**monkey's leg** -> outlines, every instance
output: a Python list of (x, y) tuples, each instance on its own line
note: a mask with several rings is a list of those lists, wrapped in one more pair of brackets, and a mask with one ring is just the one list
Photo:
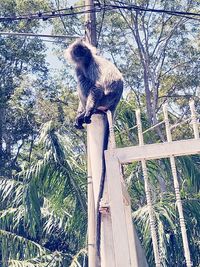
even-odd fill
[(112, 83), (108, 89), (107, 87), (104, 95), (100, 101), (99, 106), (101, 106), (108, 109), (113, 112), (115, 110), (118, 103), (119, 102), (122, 95), (123, 89), (123, 82), (121, 81), (117, 81), (119, 82)]
[(92, 115), (95, 111), (98, 106), (100, 99), (103, 97), (104, 93), (102, 88), (98, 86), (95, 86), (90, 90), (90, 94), (88, 96), (86, 105), (86, 109), (84, 117), (84, 122), (87, 124), (91, 123), (91, 117)]
[(83, 129), (85, 128), (81, 125), (85, 122), (84, 121), (85, 110), (81, 102), (80, 100), (79, 105), (77, 112), (77, 115), (75, 120), (75, 124), (74, 125), (76, 129)]

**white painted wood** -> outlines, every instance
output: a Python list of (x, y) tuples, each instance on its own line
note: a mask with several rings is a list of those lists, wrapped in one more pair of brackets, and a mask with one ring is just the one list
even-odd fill
[(172, 171), (173, 178), (174, 184), (175, 194), (176, 198), (176, 202), (179, 215), (179, 219), (181, 231), (183, 243), (184, 253), (186, 261), (186, 266), (188, 267), (192, 267), (193, 264), (192, 263), (190, 253), (189, 244), (188, 240), (187, 233), (184, 216), (182, 204), (180, 193), (178, 178), (177, 173), (175, 159), (175, 157), (171, 156), (170, 159), (170, 163)]
[[(141, 246), (135, 230), (133, 227), (130, 204), (130, 198), (128, 194), (127, 190), (125, 191), (125, 186), (122, 182), (122, 178), (120, 170), (121, 168), (120, 164), (118, 160), (114, 155), (113, 150), (109, 150), (106, 156), (107, 181), (108, 185), (108, 190), (110, 207), (110, 211), (112, 223), (112, 227), (114, 248), (115, 262), (115, 267), (147, 267), (146, 256), (145, 258), (144, 252)], [(113, 265), (106, 264), (106, 267), (109, 267)], [(125, 193), (126, 197), (125, 199), (123, 193)]]
[[(147, 171), (146, 160), (165, 158), (169, 156), (174, 180), (174, 184), (182, 234), (187, 267), (191, 267), (187, 237), (180, 196), (179, 187), (175, 162), (175, 156), (198, 154), (200, 153), (200, 144), (198, 128), (194, 106), (190, 104), (195, 139), (176, 141), (172, 141), (171, 132), (169, 122), (166, 118), (167, 111), (165, 109), (165, 122), (168, 142), (159, 144), (144, 145), (141, 121), (137, 125), (139, 133), (139, 139), (140, 145), (124, 148), (115, 148), (115, 142), (112, 121), (112, 117), (108, 113), (108, 118), (111, 123), (110, 128), (112, 134), (110, 150), (105, 151), (107, 174), (103, 198), (110, 203), (110, 214), (102, 215), (101, 244), (102, 267), (144, 267), (148, 266), (143, 251), (132, 223), (130, 203), (129, 195), (123, 182), (120, 170), (121, 168), (120, 164), (136, 161), (141, 161), (145, 180), (145, 189), (147, 197), (147, 201), (151, 215), (150, 222), (153, 242), (154, 244), (154, 252), (156, 256), (156, 266), (160, 266), (159, 255), (158, 250), (155, 245), (156, 231), (153, 215), (153, 208), (150, 199), (150, 192), (148, 184), (148, 175)], [(96, 218), (96, 212), (100, 181), (102, 170), (103, 139), (106, 125), (105, 120), (105, 116), (100, 114), (92, 116), (92, 123), (88, 127), (89, 148), (93, 186), (95, 218)], [(89, 264), (89, 267), (96, 267), (100, 266), (97, 261), (94, 265)], [(94, 230), (90, 231), (90, 239), (92, 237)], [(90, 172), (88, 172), (88, 178), (90, 181)], [(88, 192), (91, 195), (91, 186)], [(90, 255), (95, 252), (91, 250)]]
[(150, 225), (150, 229), (152, 240), (154, 254), (155, 262), (156, 267), (161, 267), (160, 254), (159, 256), (158, 242), (157, 237), (156, 224), (155, 220), (154, 211), (151, 198), (151, 194), (149, 185), (149, 181), (147, 169), (146, 162), (147, 161), (143, 160), (141, 161), (142, 165), (142, 169), (144, 178), (145, 191), (147, 202), (149, 217)]
[(104, 139), (107, 122), (106, 114), (94, 114), (91, 119), (92, 119), (92, 123), (87, 126), (89, 142), (89, 149), (91, 164), (92, 175), (93, 181), (94, 198), (95, 204), (95, 209), (97, 206), (98, 198), (100, 186), (100, 182), (102, 173), (102, 169), (103, 149)]
[(189, 139), (189, 140), (174, 141), (170, 143), (169, 143), (147, 144), (142, 146), (134, 146), (122, 148), (116, 148), (115, 150), (115, 154), (116, 156), (122, 164), (126, 163), (130, 163), (134, 161), (140, 161), (143, 159), (150, 160), (170, 157), (170, 155), (179, 156), (187, 155), (200, 154), (200, 140)]
[(87, 143), (88, 145), (88, 181), (88, 185), (87, 189), (88, 195), (88, 266), (91, 267), (95, 266), (96, 262), (96, 258), (95, 237), (96, 237), (95, 232), (96, 224), (95, 211), (94, 198), (93, 185), (90, 160), (89, 143), (89, 139)]
[[(151, 198), (151, 194), (149, 185), (149, 181), (146, 163), (146, 160), (144, 159), (141, 160), (142, 165), (142, 169), (144, 178), (145, 191), (147, 202), (148, 211), (149, 215), (150, 225), (150, 229), (152, 240), (154, 255), (156, 267), (160, 267), (161, 265), (160, 257), (159, 252), (157, 236), (156, 224), (155, 220), (154, 211)], [(139, 146), (144, 146), (144, 142), (142, 129), (141, 118), (140, 110), (136, 110), (136, 117), (138, 129), (138, 132)]]
[(191, 120), (193, 127), (194, 135), (195, 139), (199, 139), (199, 129), (198, 129), (199, 127), (197, 122), (197, 118), (195, 108), (195, 104), (193, 99), (191, 102), (190, 100), (189, 106), (190, 104), (191, 116)]
[(112, 113), (109, 109), (107, 112), (108, 123), (109, 127), (109, 149), (113, 149), (116, 148), (116, 144), (114, 131), (113, 122)]
[[(99, 195), (101, 175), (102, 175), (103, 144), (105, 133), (104, 135), (107, 125), (107, 119), (106, 114), (94, 114), (92, 117), (92, 123), (87, 126), (88, 136), (88, 151), (90, 155), (91, 169), (93, 185), (93, 192), (95, 211), (95, 238), (96, 236), (96, 229), (97, 209), (98, 195)], [(108, 216), (101, 216), (101, 245), (101, 267), (117, 267), (113, 264), (115, 263), (114, 258), (113, 240), (112, 235), (112, 226), (111, 219), (108, 214)], [(106, 190), (103, 197), (108, 199), (107, 190), (107, 186), (106, 181), (104, 186)], [(100, 265), (96, 257), (96, 264), (88, 267), (96, 267)]]
[(124, 205), (125, 214), (126, 218), (126, 222), (128, 235), (129, 247), (129, 251), (131, 259), (131, 266), (134, 267), (148, 267), (147, 260), (146, 262), (146, 257), (144, 253), (144, 251), (141, 245), (136, 232), (132, 219), (131, 206), (129, 205)]
[[(114, 250), (113, 238), (112, 225), (111, 215), (110, 212), (106, 215), (102, 214), (101, 219), (101, 225), (102, 223), (101, 232), (102, 242), (101, 240), (102, 246), (102, 250), (101, 267), (116, 267), (115, 261)], [(108, 187), (107, 182), (107, 175), (105, 179), (104, 189), (103, 198), (106, 203), (109, 203)]]
[(131, 261), (128, 237), (127, 227), (123, 201), (123, 196), (121, 187), (120, 165), (117, 159), (113, 154), (111, 150), (106, 153), (106, 167), (107, 173), (108, 189), (110, 200), (110, 209), (112, 222), (112, 226), (114, 246), (115, 255), (116, 267), (131, 267)]
[[(178, 177), (176, 167), (175, 158), (173, 154), (171, 154), (170, 157), (170, 162), (174, 184), (175, 193), (176, 199), (177, 209), (178, 209), (180, 225), (183, 243), (184, 253), (186, 261), (186, 265), (187, 267), (191, 267), (192, 265), (190, 254), (189, 245), (186, 228), (181, 198), (180, 193)], [(172, 141), (170, 126), (168, 115), (168, 111), (166, 103), (163, 107), (164, 118), (167, 137), (167, 141), (170, 142)], [(191, 110), (193, 115), (193, 119), (194, 133), (199, 129), (194, 129), (196, 128), (195, 119), (194, 103), (190, 103)], [(195, 138), (196, 136), (198, 140), (198, 138), (195, 133)]]

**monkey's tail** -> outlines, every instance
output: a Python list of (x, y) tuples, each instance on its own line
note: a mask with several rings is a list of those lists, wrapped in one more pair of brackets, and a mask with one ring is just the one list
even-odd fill
[(103, 146), (102, 161), (102, 171), (101, 175), (98, 199), (97, 208), (97, 215), (96, 234), (96, 245), (97, 255), (99, 263), (101, 262), (100, 248), (101, 244), (101, 212), (99, 211), (100, 207), (100, 202), (103, 195), (105, 179), (106, 169), (105, 159), (104, 155), (104, 151), (108, 148), (109, 134), (109, 125), (108, 120), (106, 115), (106, 125), (105, 129)]

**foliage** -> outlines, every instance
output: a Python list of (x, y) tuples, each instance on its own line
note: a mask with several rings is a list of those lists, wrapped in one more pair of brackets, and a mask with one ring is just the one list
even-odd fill
[[(79, 133), (72, 127), (77, 105), (77, 96), (74, 89), (76, 84), (71, 70), (63, 58), (63, 50), (71, 40), (69, 39), (64, 43), (59, 41), (52, 45), (53, 51), (61, 61), (63, 68), (52, 71), (46, 62), (46, 45), (39, 38), (0, 37), (0, 196), (0, 237), (1, 249), (0, 258), (2, 267), (87, 266), (86, 239), (87, 232), (86, 199), (86, 162), (85, 132)], [(103, 54), (114, 62), (123, 73), (125, 81), (125, 93), (116, 113), (115, 132), (118, 146), (137, 145), (138, 139), (135, 124), (135, 109), (140, 108), (142, 112), (143, 131), (162, 119), (162, 104), (168, 102), (170, 109), (170, 122), (173, 124), (189, 117), (188, 100), (194, 98), (199, 113), (199, 99), (198, 95), (199, 81), (199, 21), (160, 13), (115, 9), (111, 11), (106, 11), (103, 19), (101, 13), (97, 14), (98, 47)], [(148, 161), (149, 177), (158, 232), (159, 248), (163, 266), (185, 266), (179, 223), (173, 190), (173, 184), (169, 160)], [(194, 267), (200, 264), (200, 249), (199, 244), (200, 228), (199, 175), (200, 157), (196, 155), (181, 157), (176, 160), (186, 223)], [(132, 200), (133, 219), (145, 250), (149, 266), (155, 266), (149, 226), (149, 220), (144, 189), (144, 182), (140, 163), (133, 163), (123, 168), (125, 178)], [(84, 32), (83, 22), (84, 18), (83, 14), (44, 21), (36, 21), (0, 22), (0, 31), (39, 32), (44, 29), (51, 30), (53, 34), (77, 35), (82, 36)], [(21, 14), (68, 7), (68, 1), (62, 0), (48, 1), (0, 0), (0, 16), (13, 16)], [(153, 8), (199, 12), (199, 2), (182, 0), (170, 1), (145, 1), (136, 0), (123, 3), (140, 5), (146, 8)], [(161, 126), (144, 134), (144, 143), (153, 143), (167, 140), (164, 130)], [(191, 127), (187, 124), (182, 127), (176, 128), (173, 132), (173, 139), (192, 138)], [(118, 1), (112, 2), (106, 0), (106, 3), (123, 4)], [(82, 5), (81, 1), (74, 5)]]
[[(83, 163), (79, 154), (74, 158), (75, 149), (66, 136), (61, 134), (60, 129), (57, 133), (51, 121), (45, 124), (37, 141), (37, 145), (33, 146), (33, 161), (23, 167), (25, 169), (18, 173), (17, 177), (14, 179), (1, 178), (1, 190), (0, 195), (2, 200), (3, 206), (1, 211), (0, 224), (2, 231), (1, 237), (2, 247), (2, 259), (8, 259), (10, 266), (15, 266), (15, 260), (25, 262), (30, 261), (30, 263), (38, 260), (37, 258), (42, 256), (42, 261), (46, 262), (51, 261), (51, 250), (55, 251), (60, 251), (59, 256), (60, 266), (62, 266), (67, 262), (69, 263), (80, 246), (85, 245), (86, 225), (86, 217), (85, 182)], [(6, 243), (9, 242), (9, 251)], [(7, 266), (3, 260), (3, 266)]]

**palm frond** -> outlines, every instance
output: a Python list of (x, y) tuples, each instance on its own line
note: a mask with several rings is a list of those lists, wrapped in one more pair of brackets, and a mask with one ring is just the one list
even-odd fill
[[(163, 266), (171, 266), (182, 267), (185, 263), (183, 251), (182, 240), (179, 223), (178, 213), (176, 207), (175, 200), (175, 196), (171, 194), (166, 194), (164, 198), (160, 201), (154, 203), (154, 215), (156, 219), (157, 224), (158, 236), (158, 241), (160, 253), (161, 258)], [(185, 218), (188, 231), (188, 237), (190, 241), (190, 246), (193, 257), (193, 262), (194, 266), (198, 266), (199, 260), (200, 260), (199, 256), (200, 248), (198, 242), (198, 236), (200, 236), (200, 223), (199, 219), (200, 201), (199, 199), (185, 199), (183, 203)], [(155, 265), (153, 256), (152, 251), (153, 251), (151, 238), (150, 231), (150, 224), (148, 212), (148, 208), (146, 205), (133, 212), (133, 219), (140, 235), (140, 238), (145, 248), (148, 260), (150, 267)], [(180, 250), (177, 253), (177, 248)]]
[(56, 253), (48, 254), (30, 259), (24, 260), (20, 260), (12, 259), (8, 260), (8, 267), (49, 267), (47, 266), (54, 267), (62, 267), (63, 265), (63, 255), (57, 252)]
[[(85, 249), (81, 249), (73, 258), (71, 263), (69, 267), (85, 267), (86, 265), (87, 250)], [(82, 263), (79, 262), (81, 261)]]

